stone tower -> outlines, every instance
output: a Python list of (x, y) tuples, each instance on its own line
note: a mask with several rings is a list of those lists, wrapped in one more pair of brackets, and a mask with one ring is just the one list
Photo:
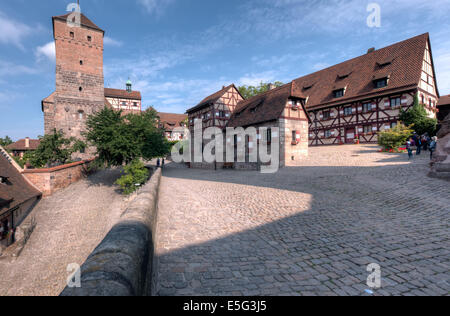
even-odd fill
[[(69, 14), (52, 18), (56, 53), (56, 88), (54, 93), (42, 101), (42, 109), (44, 113), (45, 129), (46, 134), (53, 133), (54, 129), (63, 131), (66, 137), (75, 137), (81, 139), (87, 116), (103, 108), (105, 104), (103, 64), (103, 47), (104, 31), (82, 14), (80, 20), (81, 26), (71, 26), (67, 21)], [(86, 153), (82, 153), (78, 158), (87, 158), (94, 152), (90, 148)]]

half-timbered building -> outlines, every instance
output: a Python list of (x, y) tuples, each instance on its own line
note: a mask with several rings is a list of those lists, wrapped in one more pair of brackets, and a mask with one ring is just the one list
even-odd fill
[(186, 138), (188, 133), (187, 126), (187, 120), (188, 116), (184, 114), (164, 113), (160, 112), (158, 113), (159, 123), (159, 127), (163, 129), (166, 137), (170, 141), (177, 141), (182, 140)]
[(425, 107), (431, 117), (436, 117), (436, 107), (439, 96), (436, 81), (429, 34), (424, 34), (379, 50), (371, 49), (366, 54), (320, 71), (294, 80), (307, 98), (306, 108), (311, 119), (309, 140), (310, 146), (325, 145), (332, 145), (357, 142), (364, 143), (377, 142), (377, 133), (391, 128), (397, 124), (401, 110), (407, 110), (413, 105), (415, 95), (418, 94), (419, 100)]
[(121, 110), (124, 114), (135, 113), (140, 113), (142, 108), (142, 99), (140, 91), (132, 91), (132, 84), (130, 80), (126, 84), (126, 90), (117, 89), (105, 88), (105, 96), (106, 100), (114, 110)]

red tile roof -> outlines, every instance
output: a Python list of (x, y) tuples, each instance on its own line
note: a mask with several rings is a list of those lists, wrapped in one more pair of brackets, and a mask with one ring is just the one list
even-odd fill
[(26, 147), (25, 144), (26, 140), (25, 139), (21, 139), (16, 142), (8, 146), (7, 146), (9, 150), (23, 151), (32, 150), (36, 150), (39, 146), (40, 144), (40, 140), (33, 139), (29, 139), (29, 147)]
[(104, 89), (105, 97), (118, 98), (136, 100), (142, 100), (141, 93), (138, 91), (133, 91), (129, 92), (125, 90), (117, 89), (106, 88)]
[(239, 102), (237, 107), (230, 120), (227, 126), (232, 127), (245, 127), (256, 124), (276, 120), (280, 118), (285, 108), (289, 98), (307, 99), (301, 91), (303, 89), (294, 82), (290, 83), (258, 95), (249, 99)]
[[(81, 12), (81, 25), (92, 29), (100, 31), (104, 33), (104, 31), (95, 24), (88, 18), (83, 14)], [(69, 13), (59, 16), (55, 16), (51, 18), (54, 20), (67, 21), (68, 16), (73, 13)]]
[[(303, 93), (309, 97), (306, 107), (310, 109), (324, 106), (328, 106), (349, 101), (356, 98), (378, 96), (388, 91), (411, 87), (416, 88), (420, 81), (425, 48), (429, 39), (429, 34), (427, 33), (372, 52), (328, 68), (294, 80), (298, 86), (303, 87)], [(377, 79), (381, 79), (389, 76), (389, 82), (387, 87), (375, 89), (373, 81)], [(337, 99), (333, 97), (333, 90), (346, 87), (345, 96)]]
[(166, 131), (170, 131), (177, 127), (181, 127), (181, 123), (185, 121), (188, 117), (186, 114), (182, 114), (164, 113), (158, 113), (159, 118), (161, 123)]
[(450, 95), (445, 95), (447, 96), (442, 96), (439, 100), (437, 107), (446, 106), (450, 105)]
[(202, 100), (199, 104), (192, 108), (187, 111), (187, 113), (190, 113), (195, 112), (201, 109), (206, 106), (213, 104), (219, 100), (231, 87), (234, 87), (237, 91), (237, 89), (234, 84), (231, 84), (231, 85), (224, 87), (220, 90)]
[(20, 172), (9, 162), (9, 158), (0, 153), (0, 177), (7, 177), (7, 183), (3, 184), (0, 184), (0, 214), (4, 213), (9, 210), (14, 208), (19, 205), (33, 198), (41, 196), (41, 192), (40, 192), (30, 184), (28, 182)]

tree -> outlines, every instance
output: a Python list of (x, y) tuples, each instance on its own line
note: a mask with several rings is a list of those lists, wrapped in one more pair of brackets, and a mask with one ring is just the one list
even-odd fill
[(412, 108), (407, 111), (401, 111), (399, 120), (404, 123), (406, 126), (410, 126), (417, 134), (422, 135), (427, 133), (431, 136), (436, 135), (437, 123), (437, 119), (429, 118), (427, 112), (422, 104), (420, 104), (418, 95), (416, 93), (414, 100), (414, 104)]
[(45, 135), (44, 137), (40, 136), (40, 144), (36, 150), (32, 153), (30, 153), (29, 162), (36, 168), (40, 168), (46, 166), (52, 166), (66, 164), (70, 162), (73, 153), (83, 151), (86, 147), (85, 143), (73, 137), (69, 138), (65, 138), (63, 132), (54, 129), (52, 134)]
[(87, 129), (85, 135), (88, 142), (97, 148), (98, 163), (109, 167), (127, 165), (136, 160), (141, 159), (150, 160), (157, 157), (165, 157), (169, 152), (169, 144), (164, 135), (163, 130), (158, 127), (158, 120), (157, 113), (153, 108), (139, 114), (130, 114), (123, 116), (121, 111), (117, 111), (105, 107), (104, 109), (97, 113), (88, 117), (86, 125)]
[(402, 124), (399, 124), (393, 128), (389, 130), (378, 133), (378, 142), (380, 146), (387, 150), (397, 150), (406, 143), (407, 139), (412, 135), (413, 131), (409, 128)]
[[(257, 86), (251, 86), (245, 85), (238, 87), (238, 89), (242, 96), (246, 99), (247, 99), (265, 92), (269, 90), (271, 85), (270, 83), (266, 83), (260, 82), (261, 83)], [(279, 87), (283, 85), (283, 83), (278, 81), (272, 84), (276, 87)]]
[(6, 147), (13, 143), (13, 142), (9, 136), (4, 137), (6, 138), (0, 138), (0, 145), (6, 149), (5, 147)]

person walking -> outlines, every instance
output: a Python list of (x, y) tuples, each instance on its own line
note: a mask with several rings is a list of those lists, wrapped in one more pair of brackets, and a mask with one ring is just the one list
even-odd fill
[(421, 140), (421, 138), (416, 132), (414, 133), (412, 138), (414, 142), (417, 149), (416, 150), (416, 154), (418, 157), (421, 153), (421, 149), (422, 145)]
[(408, 160), (411, 160), (409, 159), (413, 158), (413, 148), (415, 145), (415, 143), (413, 137), (410, 137), (406, 144), (406, 148), (408, 152), (408, 158), (409, 156)]
[(157, 168), (159, 168), (161, 164), (160, 158), (158, 158), (157, 161)]
[(433, 155), (436, 149), (437, 145), (438, 138), (435, 136), (434, 136), (431, 141), (430, 146), (429, 144), (430, 156), (430, 160), (434, 159), (433, 158)]
[(162, 162), (162, 167), (164, 170), (165, 164), (165, 160), (163, 157)]

